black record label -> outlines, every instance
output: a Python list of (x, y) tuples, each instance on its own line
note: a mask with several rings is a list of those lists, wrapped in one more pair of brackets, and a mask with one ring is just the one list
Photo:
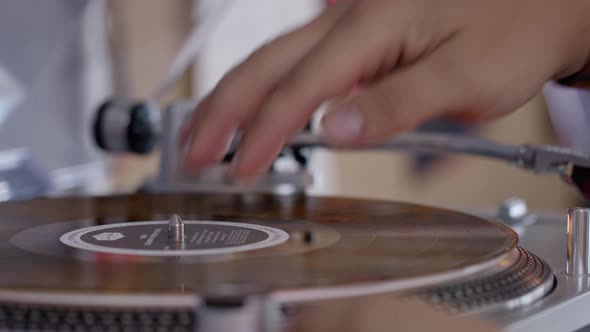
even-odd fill
[(256, 224), (213, 221), (184, 221), (185, 235), (183, 241), (174, 241), (168, 234), (168, 221), (145, 221), (102, 225), (78, 229), (64, 234), (59, 238), (63, 244), (80, 249), (98, 252), (118, 254), (158, 256), (178, 256), (224, 254), (260, 249), (280, 244), (286, 241), (289, 237), (288, 233), (280, 229)]

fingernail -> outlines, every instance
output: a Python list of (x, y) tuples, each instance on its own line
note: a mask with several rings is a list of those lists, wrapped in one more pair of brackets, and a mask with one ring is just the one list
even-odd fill
[(190, 156), (193, 145), (194, 133), (191, 133), (188, 138), (183, 144), (180, 148), (179, 151), (180, 157), (185, 167), (188, 167), (190, 163)]
[(240, 169), (240, 165), (242, 157), (241, 158), (242, 153), (241, 150), (238, 150), (235, 155), (229, 167), (228, 172), (228, 177), (231, 182), (236, 185), (243, 186), (248, 186), (252, 185), (256, 183), (260, 177), (260, 174), (254, 174), (256, 175), (248, 174), (240, 174), (244, 171)]
[(228, 172), (228, 178), (231, 183), (235, 185), (244, 186), (248, 186), (254, 184), (259, 178), (259, 176), (249, 176), (237, 174), (235, 170), (235, 165), (234, 167), (232, 163)]
[(242, 157), (242, 150), (238, 149), (235, 153), (231, 161), (228, 171), (228, 175), (230, 179), (234, 182), (240, 178), (240, 171), (239, 169)]
[(241, 176), (239, 177), (233, 177), (231, 180), (233, 184), (240, 186), (250, 186), (256, 183), (259, 177), (255, 176)]
[(364, 116), (357, 106), (351, 103), (345, 103), (334, 107), (326, 114), (322, 120), (322, 123), (325, 137), (329, 140), (338, 143), (342, 142), (343, 143), (350, 142), (358, 139), (361, 137), (364, 125)]
[(190, 124), (188, 123), (184, 123), (178, 132), (179, 133), (177, 137), (177, 143), (178, 145), (182, 145), (185, 144), (189, 137), (190, 133), (188, 132), (190, 128)]

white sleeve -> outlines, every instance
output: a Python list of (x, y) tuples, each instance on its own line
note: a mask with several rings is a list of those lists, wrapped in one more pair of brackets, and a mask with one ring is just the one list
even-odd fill
[(550, 82), (545, 85), (543, 92), (553, 126), (560, 140), (562, 145), (574, 148), (590, 155), (590, 90), (585, 90), (567, 87), (565, 87), (554, 82)]

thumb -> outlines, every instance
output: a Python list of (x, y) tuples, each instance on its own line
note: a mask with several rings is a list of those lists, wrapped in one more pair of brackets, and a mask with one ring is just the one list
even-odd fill
[(427, 120), (450, 111), (459, 105), (453, 105), (457, 94), (449, 80), (444, 81), (443, 75), (437, 75), (437, 71), (426, 63), (401, 70), (391, 76), (380, 81), (331, 106), (322, 120), (322, 125), (324, 138), (331, 144), (341, 146), (353, 146), (379, 143), (389, 138), (394, 134), (412, 129)]

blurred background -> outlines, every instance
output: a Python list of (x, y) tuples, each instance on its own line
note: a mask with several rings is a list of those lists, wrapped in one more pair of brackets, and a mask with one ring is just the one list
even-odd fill
[[(192, 29), (218, 0), (95, 0), (91, 1), (35, 0), (3, 0), (0, 5), (0, 74), (11, 79), (0, 95), (0, 100), (11, 101), (3, 112), (6, 116), (0, 129), (0, 145), (4, 158), (20, 164), (15, 181), (15, 171), (2, 180), (26, 187), (31, 181), (31, 174), (38, 175), (41, 183), (62, 192), (102, 194), (113, 192), (131, 192), (158, 174), (160, 155), (158, 151), (146, 156), (104, 154), (96, 148), (91, 135), (92, 120), (97, 105), (113, 94), (139, 98), (147, 96), (164, 74)], [(523, 197), (532, 209), (539, 211), (561, 211), (580, 202), (581, 198), (574, 188), (564, 184), (555, 176), (537, 176), (503, 163), (470, 157), (450, 156), (434, 160), (398, 153), (338, 153), (318, 150), (313, 153), (309, 166), (315, 182), (309, 190), (312, 194), (400, 200), (460, 209), (494, 208), (511, 196)], [(252, 0), (235, 2), (206, 41), (191, 69), (162, 101), (163, 105), (179, 100), (197, 99), (207, 93), (227, 70), (244, 58), (259, 45), (286, 31), (302, 24), (318, 14), (326, 5), (325, 0), (301, 0), (293, 1)], [(504, 118), (469, 130), (478, 135), (506, 143), (559, 144), (541, 94), (520, 110)], [(433, 127), (445, 130), (466, 130), (450, 127), (444, 123), (433, 123)]]

